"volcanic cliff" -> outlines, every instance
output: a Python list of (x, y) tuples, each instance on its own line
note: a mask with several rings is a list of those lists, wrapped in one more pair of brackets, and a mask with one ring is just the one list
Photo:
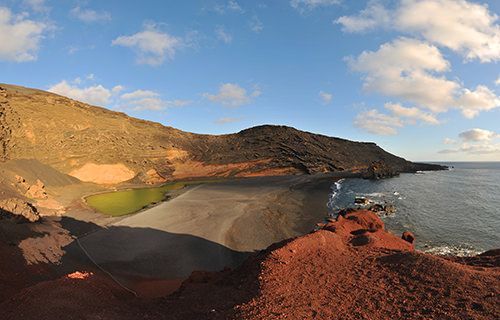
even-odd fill
[(0, 84), (0, 161), (24, 159), (34, 159), (60, 172), (84, 181), (102, 184), (114, 184), (126, 181), (138, 183), (155, 183), (169, 180), (213, 176), (241, 176), (299, 174), (313, 174), (342, 171), (358, 168), (367, 168), (373, 161), (382, 160), (394, 171), (415, 171), (421, 167), (384, 151), (373, 143), (356, 142), (300, 131), (290, 127), (265, 125), (244, 130), (238, 133), (218, 136), (189, 133), (156, 123), (132, 118), (124, 114), (93, 106), (51, 93), (12, 85)]

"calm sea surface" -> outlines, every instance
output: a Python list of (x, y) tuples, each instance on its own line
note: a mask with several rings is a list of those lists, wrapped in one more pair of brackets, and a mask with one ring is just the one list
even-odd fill
[(500, 248), (500, 162), (450, 162), (441, 164), (451, 166), (450, 170), (418, 173), (414, 174), (403, 174), (395, 178), (374, 181), (361, 179), (345, 180), (332, 186), (333, 191), (330, 197), (329, 208), (336, 209), (354, 206), (355, 197), (365, 197), (378, 204), (390, 204), (396, 206), (396, 212), (382, 218), (389, 232), (399, 236), (405, 231), (411, 231), (417, 239), (415, 245), (418, 250), (439, 254), (471, 255), (495, 248)]

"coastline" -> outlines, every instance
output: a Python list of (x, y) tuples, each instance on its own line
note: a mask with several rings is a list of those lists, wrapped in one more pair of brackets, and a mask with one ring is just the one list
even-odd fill
[[(488, 280), (489, 284), (500, 271), (500, 256), (493, 251), (487, 256), (464, 258), (435, 256), (414, 251), (412, 246), (396, 236), (383, 231), (384, 223), (371, 213), (353, 213), (358, 216), (352, 219), (346, 211), (334, 224), (331, 220), (318, 231), (310, 233), (314, 224), (324, 219), (329, 210), (326, 204), (332, 190), (330, 186), (343, 177), (337, 173), (318, 176), (264, 177), (224, 182), (219, 184), (194, 186), (173, 199), (146, 211), (123, 218), (81, 239), (83, 244), (107, 271), (111, 271), (122, 284), (136, 292), (138, 297), (124, 297), (122, 289), (109, 281), (101, 281), (103, 274), (96, 272), (85, 281), (69, 283), (66, 278), (43, 283), (61, 291), (70, 284), (73, 293), (63, 296), (72, 309), (83, 308), (78, 295), (87, 283), (95, 288), (123, 296), (121, 301), (106, 302), (106, 306), (115, 305), (124, 319), (141, 317), (162, 318), (166, 313), (175, 318), (256, 319), (274, 317), (278, 314), (294, 319), (312, 317), (340, 319), (353, 314), (365, 315), (372, 320), (395, 314), (402, 318), (417, 319), (431, 315), (445, 319), (452, 319), (464, 313), (472, 319), (494, 319), (500, 312), (491, 302), (500, 294), (500, 283), (486, 289), (475, 289)], [(274, 242), (265, 248), (243, 252), (229, 248), (262, 243), (254, 239), (267, 232), (267, 225), (283, 224), (278, 230), (283, 237), (291, 230), (298, 232), (297, 225), (307, 220), (313, 224), (306, 232)], [(211, 229), (215, 241), (209, 241), (199, 235), (172, 232), (171, 226), (178, 228)], [(251, 239), (245, 233), (236, 238), (237, 232), (227, 232), (242, 226), (248, 227), (247, 214), (259, 234)], [(30, 299), (22, 305), (29, 310), (44, 309), (53, 302)], [(16, 296), (2, 304), (4, 315), (15, 311), (22, 296)], [(23, 295), (43, 296), (40, 291), (44, 286), (34, 286), (21, 291)], [(471, 281), (477, 285), (470, 292), (452, 292), (456, 286), (470, 285)], [(225, 203), (225, 210), (216, 213), (208, 202)], [(220, 223), (212, 225), (206, 224), (211, 214), (219, 214)], [(149, 215), (149, 226), (137, 224), (139, 219)], [(177, 220), (173, 225), (158, 225), (166, 218)], [(288, 203), (289, 214), (283, 215), (279, 208)], [(194, 270), (207, 270), (182, 273), (193, 267), (193, 258), (198, 259)], [(230, 255), (236, 258), (233, 265), (225, 263)], [(435, 294), (436, 287), (447, 294), (442, 296)], [(199, 215), (197, 209), (208, 212), (208, 216)], [(104, 244), (117, 252), (102, 250)], [(361, 227), (354, 228), (350, 221), (356, 221)], [(165, 271), (165, 267), (173, 264), (178, 266)], [(232, 192), (230, 196), (222, 197), (225, 192)], [(446, 307), (435, 308), (436, 302)], [(274, 213), (259, 217), (258, 213)], [(312, 305), (304, 305), (302, 301), (310, 301)], [(327, 302), (328, 308), (320, 307)]]
[[(92, 221), (103, 227), (95, 228), (89, 233), (79, 237), (80, 243), (95, 262), (109, 272), (120, 274), (121, 284), (139, 288), (146, 285), (154, 285), (149, 279), (164, 279), (165, 281), (187, 278), (193, 270), (220, 270), (227, 266), (236, 267), (253, 252), (265, 249), (270, 245), (277, 242), (309, 233), (317, 223), (325, 219), (329, 210), (327, 205), (332, 179), (338, 179), (338, 174), (332, 175), (312, 176), (260, 177), (226, 181), (213, 184), (203, 184), (184, 189), (175, 198), (134, 214), (115, 218), (107, 216)], [(177, 280), (172, 283), (181, 284)]]

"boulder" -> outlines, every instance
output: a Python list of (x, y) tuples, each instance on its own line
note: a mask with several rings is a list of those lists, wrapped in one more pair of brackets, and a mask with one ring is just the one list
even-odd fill
[(45, 190), (45, 185), (39, 180), (37, 180), (37, 184), (31, 185), (28, 189), (26, 193), (26, 196), (33, 199), (45, 199), (47, 198), (47, 194)]
[(415, 236), (411, 233), (407, 231), (403, 233), (401, 238), (406, 241), (412, 244), (413, 244), (415, 240)]
[(21, 199), (17, 198), (10, 198), (8, 199), (4, 199), (0, 200), (0, 215), (6, 215), (11, 214), (22, 217), (31, 222), (37, 222), (40, 218), (38, 211), (32, 204)]

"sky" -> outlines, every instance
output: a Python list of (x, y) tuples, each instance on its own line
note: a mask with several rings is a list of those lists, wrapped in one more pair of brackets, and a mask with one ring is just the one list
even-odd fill
[(191, 132), (210, 134), (234, 133), (249, 127), (265, 124), (287, 125), (302, 130), (351, 140), (375, 142), (385, 150), (413, 161), (500, 161), (500, 1), (442, 0), (273, 0), (138, 1), (114, 0), (98, 1), (0, 0), (0, 82), (47, 90), (81, 101)]

